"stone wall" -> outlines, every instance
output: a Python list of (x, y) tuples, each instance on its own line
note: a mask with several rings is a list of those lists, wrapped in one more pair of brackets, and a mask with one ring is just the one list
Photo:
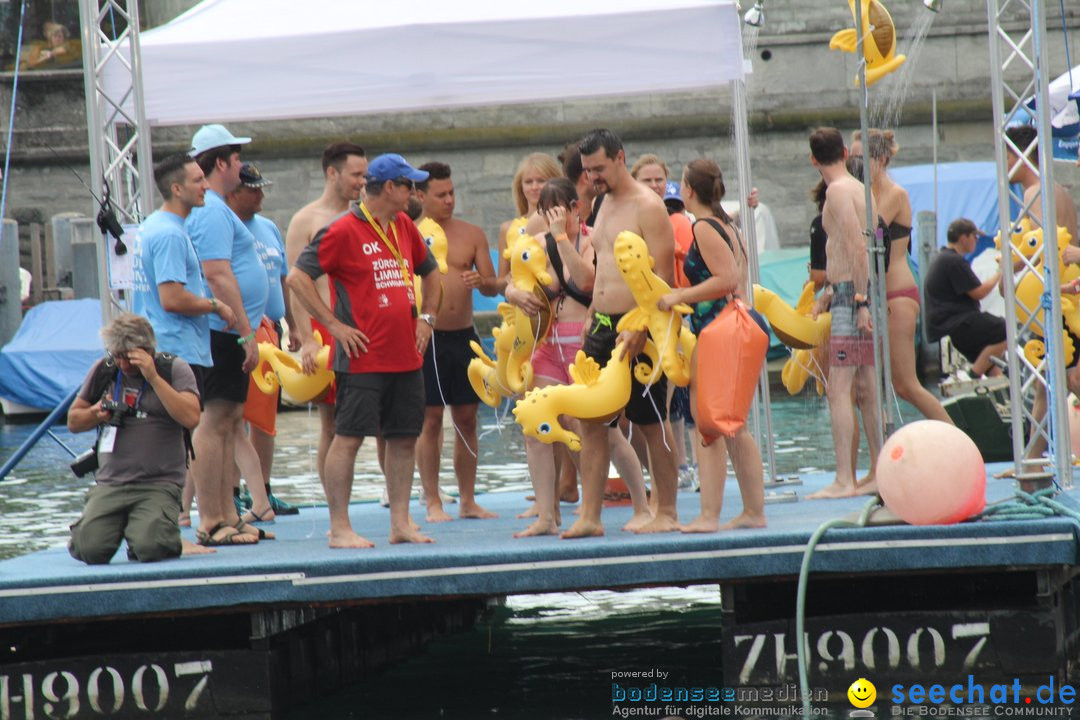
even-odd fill
[[(724, 89), (691, 93), (482, 108), (234, 125), (233, 131), (256, 138), (245, 155), (259, 162), (265, 174), (276, 182), (266, 198), (266, 214), (284, 227), (292, 213), (322, 190), (319, 152), (329, 142), (346, 137), (365, 146), (371, 154), (398, 150), (415, 163), (438, 159), (451, 164), (458, 187), (459, 215), (483, 227), (493, 242), (499, 224), (515, 214), (508, 184), (519, 159), (531, 151), (557, 152), (563, 143), (598, 125), (608, 125), (622, 134), (631, 160), (641, 153), (654, 152), (666, 159), (674, 172), (699, 154), (716, 158), (725, 170), (730, 196), (739, 192), (730, 142), (730, 98)], [(753, 183), (773, 209), (783, 245), (806, 244), (805, 230), (812, 210), (806, 194), (817, 178), (807, 159), (806, 135), (816, 125), (833, 124), (847, 131), (858, 126), (859, 92), (854, 89), (855, 57), (827, 50), (830, 34), (852, 23), (846, 3), (790, 0), (780, 6), (767, 5), (767, 24), (753, 48), (753, 74), (748, 81)], [(908, 60), (907, 68), (871, 87), (871, 109), (876, 112), (890, 99), (907, 90), (896, 129), (901, 148), (897, 165), (930, 162), (933, 153), (929, 123), (931, 93), (936, 91), (939, 111), (939, 160), (992, 160), (993, 139), (987, 30), (983, 4), (951, 0), (935, 18), (920, 52)], [(89, 195), (71, 169), (88, 178), (82, 75), (58, 72), (21, 78), (6, 216), (46, 218), (63, 211), (94, 211)], [(930, 16), (918, 1), (893, 1), (891, 7), (903, 48), (917, 22)], [(154, 128), (152, 136), (156, 156), (186, 147), (195, 127)], [(1057, 7), (1052, 7), (1047, 38), (1052, 69), (1065, 69), (1064, 39)], [(190, 5), (190, 0), (144, 0), (143, 18), (161, 23)], [(1074, 37), (1080, 30), (1080, 9), (1067, 2), (1066, 23)], [(1058, 163), (1058, 179), (1073, 186), (1078, 180), (1075, 168)], [(0, 89), (0, 107), (10, 102), (10, 83)]]

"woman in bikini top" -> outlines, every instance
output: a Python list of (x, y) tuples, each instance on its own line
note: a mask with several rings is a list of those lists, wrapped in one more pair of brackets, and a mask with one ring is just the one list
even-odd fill
[(509, 260), (504, 257), (505, 251), (512, 239), (507, 236), (523, 234), (529, 219), (535, 216), (540, 193), (545, 183), (550, 179), (562, 176), (562, 168), (554, 158), (544, 153), (533, 153), (526, 156), (519, 164), (511, 183), (511, 189), (518, 215), (515, 219), (505, 222), (500, 226), (498, 248), (498, 272), (499, 284), (497, 289), (501, 292), (505, 290), (509, 275)]
[[(885, 277), (888, 318), (890, 366), (893, 386), (897, 396), (914, 405), (926, 418), (952, 423), (951, 419), (939, 401), (921, 385), (917, 377), (914, 337), (920, 309), (918, 285), (908, 263), (912, 212), (908, 192), (889, 177), (887, 168), (898, 148), (892, 132), (887, 130), (870, 129), (867, 144), (870, 161), (871, 188), (879, 215), (887, 225), (889, 237), (889, 261)], [(862, 155), (864, 144), (858, 131), (854, 135), (850, 151), (852, 155)]]

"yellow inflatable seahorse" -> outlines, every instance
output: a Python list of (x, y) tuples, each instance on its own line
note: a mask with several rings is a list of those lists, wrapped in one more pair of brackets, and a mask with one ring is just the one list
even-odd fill
[(468, 375), (471, 384), (482, 401), (496, 408), (503, 398), (523, 392), (532, 382), (531, 357), (537, 343), (543, 340), (547, 333), (551, 319), (550, 306), (542, 287), (551, 284), (552, 278), (547, 271), (547, 257), (543, 245), (531, 235), (522, 235), (506, 250), (505, 255), (510, 261), (511, 282), (519, 289), (534, 294), (541, 302), (543, 308), (537, 316), (530, 316), (521, 309), (508, 303), (500, 303), (497, 308), (503, 320), (501, 326), (492, 330), (495, 341), (496, 358), (493, 362), (478, 343), (472, 341), (471, 346), (477, 357), (470, 361)]
[[(300, 362), (286, 352), (267, 342), (258, 343), (259, 361), (257, 368), (252, 374), (252, 379), (260, 390), (267, 394), (276, 393), (279, 386), (294, 400), (299, 403), (305, 403), (315, 399), (324, 392), (334, 378), (334, 373), (330, 368), (330, 345), (322, 345), (316, 356), (316, 372), (310, 375), (304, 373)], [(269, 364), (272, 369), (261, 374), (257, 371), (265, 363)], [(315, 331), (313, 335), (317, 343), (322, 344), (322, 338), (319, 331)]]
[[(760, 285), (753, 285), (753, 307), (767, 319), (773, 332), (780, 341), (789, 347), (796, 349), (808, 349), (821, 345), (828, 339), (831, 325), (831, 314), (822, 312), (816, 319), (811, 319), (809, 315), (790, 306), (774, 292)], [(807, 291), (804, 286), (803, 295), (800, 299), (800, 305), (804, 302)]]
[(521, 216), (509, 222), (506, 233), (506, 242), (507, 248), (512, 247), (518, 238), (522, 235), (526, 234), (526, 230), (529, 220), (528, 216)]
[[(1018, 261), (1022, 258), (1030, 260), (1034, 257), (1036, 252), (1041, 248), (1041, 232), (1037, 238), (1028, 234), (1033, 228), (1030, 218), (1025, 216), (1018, 224), (1011, 228), (1010, 241), (1013, 252), (1013, 260)], [(1002, 250), (1002, 233), (1000, 229), (993, 240), (997, 250)]]
[[(647, 329), (654, 348), (646, 352), (653, 357), (658, 357), (663, 372), (673, 384), (684, 388), (690, 382), (690, 362), (696, 341), (695, 335), (682, 325), (681, 316), (692, 313), (692, 308), (684, 304), (677, 305), (670, 311), (659, 310), (657, 301), (672, 290), (668, 283), (653, 272), (654, 259), (649, 255), (646, 243), (638, 234), (628, 231), (618, 233), (614, 246), (614, 255), (616, 264), (638, 306), (625, 314), (615, 328), (621, 332)], [(647, 383), (653, 380), (654, 366), (639, 362), (634, 372), (638, 382)]]
[[(807, 381), (811, 376), (815, 377), (817, 393), (822, 396), (825, 389), (823, 371), (826, 360), (824, 352), (824, 342), (812, 348), (795, 349), (783, 367), (781, 374), (782, 383), (789, 394), (795, 395), (801, 392)], [(797, 314), (808, 320), (815, 301), (813, 282), (807, 282), (793, 310)], [(827, 326), (825, 332), (828, 336), (829, 314), (823, 314)], [(782, 327), (779, 332), (790, 338)]]
[(561, 426), (558, 419), (561, 414), (585, 420), (604, 420), (613, 416), (625, 407), (630, 397), (631, 381), (628, 358), (619, 359), (624, 344), (620, 343), (613, 349), (611, 357), (602, 370), (594, 359), (588, 357), (579, 349), (569, 371), (574, 383), (567, 385), (553, 385), (530, 390), (517, 403), (513, 411), (516, 419), (525, 434), (534, 437), (547, 444), (562, 442), (573, 451), (581, 451), (580, 436)]
[[(448, 272), (447, 258), (448, 248), (448, 242), (444, 230), (435, 220), (426, 217), (416, 224), (425, 244), (429, 249), (438, 266), (439, 272), (444, 275)], [(417, 310), (421, 308), (422, 304), (421, 287), (421, 277), (414, 274), (414, 291)]]
[[(1036, 317), (1029, 327), (1033, 335), (1038, 336), (1026, 342), (1023, 352), (1029, 362), (1037, 366), (1045, 356), (1046, 350), (1044, 336), (1043, 311), (1040, 307), (1044, 286), (1043, 264), (1039, 263), (1032, 271), (1027, 272), (1015, 287), (1016, 309), (1017, 319), (1022, 323), (1026, 322), (1034, 309)], [(1061, 303), (1063, 319), (1063, 349), (1066, 366), (1072, 361), (1077, 351), (1072, 336), (1080, 337), (1080, 307), (1076, 296), (1062, 294)], [(1070, 244), (1072, 238), (1066, 227), (1058, 226), (1057, 230), (1059, 279), (1063, 285), (1080, 279), (1080, 268), (1075, 265), (1066, 266), (1062, 258), (1065, 247)], [(1015, 232), (1012, 236), (1013, 253), (1032, 257), (1042, 248), (1043, 236), (1041, 227), (1021, 234)]]
[[(896, 55), (896, 33), (894, 24), (888, 10), (877, 0), (858, 0), (862, 6), (862, 32), (864, 40), (863, 55), (866, 62), (866, 77), (867, 87), (871, 86), (881, 78), (897, 69), (904, 63), (906, 56), (902, 54)], [(830, 41), (829, 48), (853, 53), (857, 51), (858, 32), (856, 28), (849, 28), (835, 33)], [(855, 0), (848, 0), (853, 16), (855, 15)], [(856, 86), (860, 83), (856, 74)]]

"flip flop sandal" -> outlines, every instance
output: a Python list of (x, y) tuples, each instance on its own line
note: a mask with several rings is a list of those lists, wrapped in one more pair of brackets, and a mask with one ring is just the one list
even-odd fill
[(233, 526), (239, 533), (251, 536), (257, 536), (259, 541), (276, 539), (275, 536), (262, 529), (248, 523), (241, 518)]
[(241, 521), (247, 523), (274, 523), (276, 519), (264, 519), (264, 516), (274, 511), (271, 508), (261, 514), (257, 513), (253, 509), (249, 508), (243, 513), (253, 517), (255, 520), (249, 521), (243, 520), (243, 515), (241, 515)]
[(222, 522), (213, 527), (210, 531), (196, 530), (196, 536), (198, 544), (207, 547), (213, 547), (234, 546), (254, 544), (249, 542), (238, 542), (237, 539), (241, 533), (239, 531), (221, 536), (217, 534), (223, 530), (232, 529), (227, 523)]

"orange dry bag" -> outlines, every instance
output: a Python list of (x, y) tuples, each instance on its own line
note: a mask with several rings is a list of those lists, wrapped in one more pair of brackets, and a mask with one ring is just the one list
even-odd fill
[(757, 323), (741, 300), (734, 299), (698, 334), (696, 369), (696, 388), (697, 412), (695, 418), (699, 431), (708, 445), (721, 434), (733, 437), (746, 421), (769, 345), (769, 337)]
[[(267, 394), (259, 390), (255, 382), (249, 380), (249, 388), (243, 412), (244, 419), (271, 437), (276, 435), (276, 421), (279, 393)], [(267, 342), (277, 347), (279, 340), (273, 323), (264, 316), (256, 332), (255, 342)], [(257, 367), (254, 372), (265, 373), (271, 370), (269, 364), (264, 362)]]

